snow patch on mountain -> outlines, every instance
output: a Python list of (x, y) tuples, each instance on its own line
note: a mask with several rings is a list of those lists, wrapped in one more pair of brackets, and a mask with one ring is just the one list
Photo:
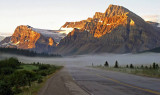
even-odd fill
[(48, 30), (42, 29), (32, 28), (32, 30), (36, 32), (41, 34), (46, 37), (49, 37), (53, 38), (56, 42), (61, 42), (59, 41), (67, 35), (59, 32), (61, 31), (59, 30)]
[(62, 33), (63, 35), (63, 33), (67, 35), (75, 29), (73, 28), (61, 28), (60, 31), (61, 29), (60, 33)]

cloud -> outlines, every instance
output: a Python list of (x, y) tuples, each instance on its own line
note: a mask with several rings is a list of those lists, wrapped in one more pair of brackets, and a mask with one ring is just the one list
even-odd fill
[(12, 35), (10, 34), (4, 34), (0, 33), (0, 36), (7, 37)]
[[(160, 23), (160, 19), (160, 15), (146, 15), (141, 17), (146, 21), (151, 21)], [(156, 27), (160, 27), (160, 24), (159, 25)]]
[(143, 17), (145, 21), (151, 21), (160, 23), (160, 15), (144, 15), (146, 16), (141, 16)]

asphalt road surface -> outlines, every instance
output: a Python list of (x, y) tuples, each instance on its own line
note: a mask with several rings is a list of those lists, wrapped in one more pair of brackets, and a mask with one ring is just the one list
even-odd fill
[(88, 95), (86, 94), (91, 95), (160, 95), (160, 79), (152, 78), (145, 77), (128, 74), (117, 72), (103, 70), (89, 67), (68, 66), (67, 66), (60, 72), (55, 76), (48, 81), (46, 85), (39, 93), (39, 95)]

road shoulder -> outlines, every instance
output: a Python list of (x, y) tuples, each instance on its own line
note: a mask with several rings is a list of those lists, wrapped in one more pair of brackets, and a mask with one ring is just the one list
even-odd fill
[(49, 79), (47, 81), (44, 86), (45, 87), (42, 87), (38, 93), (38, 95), (88, 95), (88, 93), (86, 92), (77, 85), (68, 72), (69, 71), (65, 68), (62, 69), (62, 70), (58, 72), (53, 76)]

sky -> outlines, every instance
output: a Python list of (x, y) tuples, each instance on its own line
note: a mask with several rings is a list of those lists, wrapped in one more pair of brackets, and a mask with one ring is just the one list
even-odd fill
[(61, 26), (65, 24), (65, 22), (78, 21), (87, 19), (89, 17), (93, 17), (96, 11), (97, 12), (103, 12), (107, 9), (110, 4), (120, 5), (125, 7), (137, 14), (146, 20), (160, 22), (160, 8), (159, 3), (160, 5), (160, 0), (0, 0), (0, 35), (12, 35), (16, 27), (20, 25), (29, 25), (35, 28), (58, 30)]

